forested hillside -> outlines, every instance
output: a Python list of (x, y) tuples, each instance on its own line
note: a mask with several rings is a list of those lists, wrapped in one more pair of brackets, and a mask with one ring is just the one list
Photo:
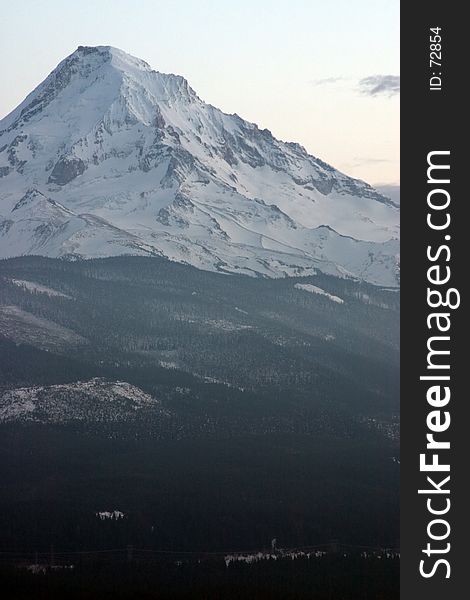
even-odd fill
[[(398, 341), (399, 292), (321, 274), (305, 278), (269, 279), (211, 273), (158, 258), (126, 257), (72, 262), (34, 256), (0, 261), (0, 393), (1, 471), (0, 530), (4, 551), (38, 553), (97, 551), (130, 546), (155, 551), (204, 552), (266, 548), (275, 536), (283, 547), (328, 544), (333, 540), (356, 546), (391, 547), (398, 546)], [(117, 510), (125, 515), (121, 520), (104, 520), (96, 515)]]

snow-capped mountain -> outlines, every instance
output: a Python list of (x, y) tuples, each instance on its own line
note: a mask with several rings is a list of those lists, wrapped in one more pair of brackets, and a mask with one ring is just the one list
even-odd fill
[(317, 269), (329, 273), (354, 276), (380, 285), (398, 285), (399, 209), (394, 203), (362, 181), (350, 178), (309, 154), (298, 144), (279, 141), (269, 132), (235, 115), (229, 115), (202, 101), (181, 76), (156, 72), (146, 63), (113, 47), (80, 47), (66, 59), (9, 115), (0, 122), (0, 258), (34, 253), (54, 257), (101, 257), (126, 254), (160, 255), (204, 269), (269, 276), (308, 275)]

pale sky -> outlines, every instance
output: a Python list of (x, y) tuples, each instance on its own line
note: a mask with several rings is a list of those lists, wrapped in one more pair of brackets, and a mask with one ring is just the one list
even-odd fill
[(79, 0), (75, 2), (60, 0), (25, 0), (14, 2), (3, 0), (0, 30), (0, 71), (1, 75), (0, 118), (9, 113), (65, 57), (81, 45), (112, 45), (145, 60), (156, 70), (184, 75), (201, 98), (229, 113), (233, 112), (270, 130), (277, 138), (301, 143), (309, 152), (350, 175), (375, 184), (399, 184), (399, 0)]

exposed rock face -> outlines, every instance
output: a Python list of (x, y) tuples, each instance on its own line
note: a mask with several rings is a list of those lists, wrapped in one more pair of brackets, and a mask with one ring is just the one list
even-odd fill
[(54, 183), (61, 186), (65, 185), (84, 172), (86, 168), (85, 164), (82, 159), (71, 157), (62, 157), (55, 165), (48, 180), (48, 183)]

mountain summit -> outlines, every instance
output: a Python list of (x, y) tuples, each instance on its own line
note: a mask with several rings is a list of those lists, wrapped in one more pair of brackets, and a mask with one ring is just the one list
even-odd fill
[(181, 76), (159, 73), (141, 60), (109, 46), (80, 47), (66, 59), (11, 113), (0, 122), (0, 258), (34, 253), (54, 257), (87, 258), (120, 255), (160, 255), (204, 269), (274, 277), (312, 274), (317, 269), (330, 274), (355, 277), (379, 285), (394, 286), (398, 285), (399, 209), (394, 203), (367, 184), (347, 176), (307, 152), (299, 144), (283, 142), (236, 115), (229, 115), (202, 101)]

